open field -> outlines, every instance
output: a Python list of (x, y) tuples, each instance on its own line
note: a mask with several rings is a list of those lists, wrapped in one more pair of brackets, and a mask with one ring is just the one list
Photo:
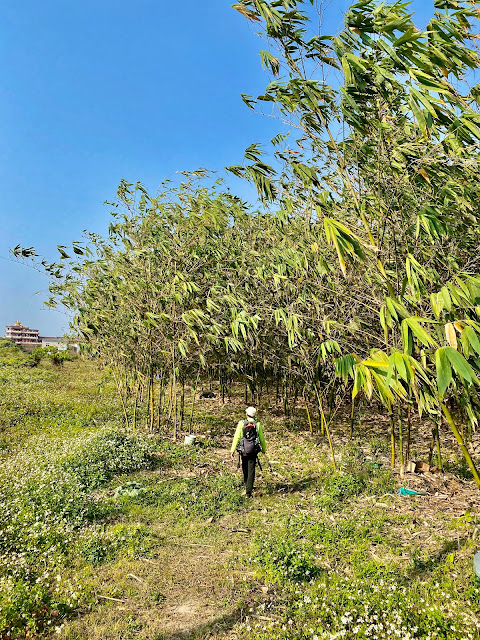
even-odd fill
[[(228, 455), (233, 429), (244, 408), (240, 390), (224, 406), (217, 398), (197, 401), (194, 425), (199, 444), (188, 449), (172, 441), (169, 433), (125, 433), (120, 408), (109, 376), (90, 362), (76, 361), (57, 368), (48, 362), (34, 368), (10, 365), (0, 367), (0, 491), (3, 508), (0, 517), (0, 638), (58, 637), (71, 640), (287, 638), (444, 638), (479, 638), (480, 591), (474, 583), (472, 560), (479, 528), (480, 497), (447, 437), (442, 440), (449, 473), (407, 474), (403, 481), (388, 469), (389, 447), (387, 419), (365, 412), (351, 442), (348, 436), (348, 409), (338, 414), (333, 435), (339, 472), (333, 475), (326, 439), (318, 433), (310, 434), (303, 410), (286, 421), (279, 409), (265, 400), (260, 408), (271, 463), (258, 472), (254, 500), (244, 498), (236, 465)], [(411, 445), (417, 459), (428, 457), (428, 439), (418, 437)], [(400, 485), (428, 493), (424, 496), (399, 496)]]

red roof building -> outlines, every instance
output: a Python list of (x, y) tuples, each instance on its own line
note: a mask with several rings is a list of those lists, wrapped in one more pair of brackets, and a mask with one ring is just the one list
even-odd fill
[(23, 345), (42, 344), (39, 335), (39, 330), (34, 329), (24, 326), (17, 320), (14, 325), (6, 326), (6, 332), (5, 337), (10, 340), (19, 345)]

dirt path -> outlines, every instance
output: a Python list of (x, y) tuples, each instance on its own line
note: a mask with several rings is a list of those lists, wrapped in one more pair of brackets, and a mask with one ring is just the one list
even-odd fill
[(102, 593), (97, 593), (97, 604), (93, 612), (86, 612), (68, 625), (68, 630), (62, 637), (81, 640), (118, 640), (122, 638), (133, 637), (145, 640), (159, 640), (165, 638), (192, 638), (216, 635), (231, 628), (237, 621), (241, 620), (249, 597), (249, 589), (241, 574), (236, 574), (233, 559), (235, 543), (228, 531), (229, 527), (224, 522), (225, 534), (224, 549), (220, 551), (211, 545), (191, 544), (184, 540), (173, 542), (160, 549), (156, 559), (142, 559), (128, 563), (122, 562), (112, 567), (102, 569), (98, 576)]

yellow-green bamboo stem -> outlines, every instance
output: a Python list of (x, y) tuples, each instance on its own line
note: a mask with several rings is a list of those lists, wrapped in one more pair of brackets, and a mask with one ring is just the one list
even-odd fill
[(354, 438), (353, 437), (354, 427), (355, 407), (355, 398), (352, 398), (352, 404), (350, 422), (350, 439)]
[(115, 370), (112, 366), (112, 371), (114, 379), (120, 399), (124, 416), (126, 428), (128, 430), (130, 426), (125, 402), (122, 391), (120, 380), (115, 373)]
[(195, 399), (198, 382), (200, 374), (200, 370), (199, 368), (197, 375), (194, 388), (193, 387), (192, 394), (192, 400), (190, 413), (189, 426), (189, 434), (191, 433), (194, 411)]
[(399, 402), (398, 407), (398, 416), (399, 438), (399, 445), (400, 467), (400, 475), (402, 479), (404, 476), (404, 463), (403, 440), (403, 429), (402, 414), (401, 405)]
[(408, 462), (410, 458), (410, 454), (411, 432), (411, 407), (409, 403), (407, 413), (407, 435), (406, 456), (406, 461)]
[(442, 423), (442, 422), (440, 419), (436, 426), (436, 435), (437, 455), (437, 459), (438, 467), (440, 472), (443, 472), (443, 465), (441, 452), (440, 435), (440, 430), (439, 428)]
[(476, 483), (480, 490), (480, 477), (478, 472), (462, 437), (448, 409), (445, 404), (442, 404), (441, 407), (443, 413), (456, 439), (459, 444), (463, 454), (472, 473)]
[(173, 376), (169, 378), (169, 382), (168, 395), (169, 393), (168, 402), (168, 413), (167, 417), (169, 421), (172, 417), (173, 405)]
[(332, 459), (333, 467), (335, 472), (337, 471), (332, 439), (331, 438), (330, 432), (325, 416), (322, 403), (321, 396), (317, 388), (315, 386), (315, 390), (317, 397), (318, 404), (321, 415), (322, 433), (325, 431), (327, 436), (330, 448)]
[(154, 418), (154, 378), (153, 373), (151, 373), (150, 382), (150, 430), (151, 434), (153, 432)]
[(335, 472), (337, 471), (333, 446), (329, 428), (324, 416), (323, 409), (322, 410), (322, 418), (325, 429), (329, 443), (334, 471)]
[(307, 400), (304, 395), (306, 411), (309, 424), (310, 432), (312, 436), (313, 434), (313, 427), (310, 414), (308, 407)]
[(391, 409), (390, 410), (389, 415), (390, 419), (390, 423), (391, 443), (391, 465), (392, 471), (395, 467), (395, 431), (393, 413)]
[(161, 424), (162, 414), (164, 410), (164, 398), (165, 394), (164, 381), (164, 373), (162, 373), (159, 385), (158, 411), (157, 414), (157, 427), (159, 432), (161, 428)]
[(139, 396), (141, 383), (138, 380), (135, 392), (134, 405), (133, 409), (132, 428), (133, 432), (137, 431), (136, 430), (136, 418), (137, 410), (138, 398)]
[(176, 378), (175, 368), (173, 371), (173, 426), (173, 440), (176, 441), (177, 437), (177, 401)]

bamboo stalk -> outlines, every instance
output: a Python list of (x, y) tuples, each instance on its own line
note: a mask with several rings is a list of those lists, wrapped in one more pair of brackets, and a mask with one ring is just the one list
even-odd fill
[(435, 428), (432, 428), (431, 432), (432, 436), (429, 447), (429, 451), (428, 462), (429, 466), (432, 466), (433, 462), (433, 451), (435, 446), (436, 440), (435, 432)]
[(409, 403), (407, 411), (407, 435), (406, 456), (406, 461), (408, 462), (410, 458), (410, 454), (411, 434), (411, 406)]
[(334, 401), (335, 383), (335, 377), (331, 383), (332, 384), (329, 396), (328, 409), (328, 422), (330, 423), (332, 417)]
[(158, 414), (157, 421), (158, 429), (160, 432), (161, 424), (161, 418), (164, 408), (164, 398), (165, 394), (164, 383), (164, 373), (162, 370), (160, 381), (160, 387), (158, 403)]
[(307, 416), (309, 424), (310, 432), (311, 435), (313, 435), (313, 427), (310, 414), (308, 407), (307, 400), (304, 395), (304, 397), (305, 403)]
[(459, 444), (467, 463), (471, 470), (476, 483), (478, 488), (480, 489), (480, 477), (475, 465), (466, 446), (462, 437), (459, 432), (451, 415), (446, 405), (442, 403), (441, 408), (446, 419), (456, 439)]
[(333, 444), (327, 422), (325, 418), (325, 414), (324, 414), (322, 402), (320, 394), (316, 386), (315, 385), (315, 390), (317, 397), (317, 401), (319, 409), (321, 416), (322, 426), (322, 430), (324, 429), (327, 435), (331, 453), (334, 472), (337, 472), (334, 452)]
[(335, 472), (337, 471), (336, 466), (335, 457), (332, 439), (331, 438), (330, 431), (323, 412), (323, 407), (322, 409), (322, 418), (327, 436), (329, 443), (334, 471)]
[(352, 398), (352, 404), (350, 420), (350, 439), (353, 439), (354, 427), (355, 407), (355, 398)]
[(185, 400), (185, 382), (182, 378), (182, 388), (181, 392), (180, 409), (179, 430), (181, 433), (182, 431), (184, 418)]
[(196, 379), (194, 389), (193, 387), (192, 395), (192, 399), (190, 415), (189, 426), (189, 435), (191, 432), (193, 420), (195, 400), (197, 387), (200, 374), (200, 368), (199, 368)]
[(150, 433), (153, 433), (154, 417), (154, 383), (154, 379), (153, 370), (150, 375)]
[(170, 376), (168, 386), (168, 419), (169, 421), (172, 417), (173, 407), (173, 376)]
[(400, 466), (400, 476), (403, 480), (404, 474), (404, 462), (403, 439), (403, 428), (402, 413), (402, 409), (399, 401), (398, 408), (398, 416), (399, 438), (399, 444)]
[(145, 416), (145, 429), (146, 431), (149, 425), (150, 407), (150, 395), (151, 391), (150, 384), (150, 374), (148, 375), (147, 388), (147, 400), (146, 404), (147, 406), (147, 410)]
[(173, 440), (176, 441), (177, 437), (177, 401), (176, 378), (175, 367), (173, 370), (173, 383), (172, 387), (173, 391)]
[(138, 399), (140, 391), (141, 383), (138, 379), (135, 391), (134, 403), (133, 412), (133, 420), (132, 418), (133, 426), (133, 432), (137, 431), (136, 430), (136, 417), (137, 413)]
[[(443, 466), (441, 450), (441, 446), (439, 432), (439, 423), (437, 422), (435, 429), (437, 456), (437, 462), (438, 468), (440, 472), (443, 472)], [(439, 418), (441, 425), (441, 415)]]
[(120, 399), (124, 416), (125, 422), (125, 423), (127, 430), (130, 428), (128, 416), (125, 401), (123, 395), (119, 378), (117, 378), (114, 367), (112, 367), (112, 371), (114, 379)]
[(390, 407), (389, 410), (390, 425), (391, 443), (391, 465), (392, 471), (395, 467), (395, 428), (393, 414), (393, 413)]

